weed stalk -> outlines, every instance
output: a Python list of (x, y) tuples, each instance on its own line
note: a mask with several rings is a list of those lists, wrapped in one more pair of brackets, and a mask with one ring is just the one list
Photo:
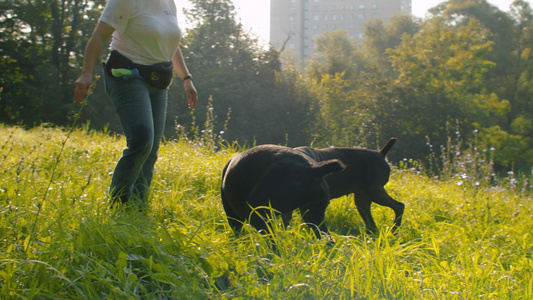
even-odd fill
[(28, 252), (34, 239), (35, 231), (42, 209), (43, 205), (47, 199), (50, 188), (53, 183), (57, 167), (60, 162), (66, 145), (76, 127), (77, 123), (84, 108), (87, 104), (88, 97), (92, 94), (99, 76), (97, 74), (93, 83), (90, 88), (88, 93), (77, 112), (75, 113), (73, 122), (70, 127), (64, 140), (62, 141), (60, 150), (56, 157), (47, 185), (42, 198), (37, 206), (37, 212), (29, 234), (28, 239), (25, 243), (25, 247), (24, 251), (28, 256)]

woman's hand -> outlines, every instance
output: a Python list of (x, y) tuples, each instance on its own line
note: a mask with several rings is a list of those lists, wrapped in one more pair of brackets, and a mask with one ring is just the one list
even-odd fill
[(74, 98), (74, 102), (81, 103), (85, 100), (89, 93), (90, 88), (93, 83), (93, 80), (92, 75), (84, 74), (83, 74), (75, 81)]
[(194, 109), (197, 103), (198, 99), (197, 91), (196, 90), (192, 81), (192, 79), (188, 79), (183, 82), (183, 83), (186, 94), (187, 99), (189, 108)]

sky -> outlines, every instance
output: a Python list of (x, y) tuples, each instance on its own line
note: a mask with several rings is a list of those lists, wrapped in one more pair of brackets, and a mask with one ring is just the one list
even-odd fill
[[(237, 12), (237, 21), (241, 22), (246, 30), (251, 32), (254, 36), (258, 37), (260, 42), (267, 44), (269, 37), (270, 0), (233, 0), (233, 2)], [(423, 17), (426, 15), (427, 10), (445, 1), (442, 0), (412, 0), (412, 12), (414, 16)], [(488, 0), (488, 2), (496, 6), (501, 10), (506, 12), (509, 11), (510, 4), (515, 0)], [(188, 1), (186, 0), (175, 0), (178, 7), (178, 11), (181, 11), (180, 6), (187, 5)], [(525, 0), (528, 2), (533, 6), (533, 0)], [(180, 26), (183, 26), (180, 21)]]

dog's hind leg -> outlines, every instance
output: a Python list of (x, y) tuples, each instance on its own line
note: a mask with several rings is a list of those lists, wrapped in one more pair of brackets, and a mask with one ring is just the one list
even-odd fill
[(374, 202), (378, 203), (377, 204), (389, 207), (393, 210), (395, 214), (393, 232), (399, 228), (402, 223), (403, 212), (405, 208), (405, 204), (402, 203), (393, 199), (392, 198), (383, 187), (378, 187), (380, 188), (376, 188)]
[(243, 225), (243, 221), (233, 210), (230, 206), (224, 194), (223, 190), (221, 194), (222, 199), (223, 207), (225, 211), (228, 222), (235, 234), (238, 234), (241, 230)]

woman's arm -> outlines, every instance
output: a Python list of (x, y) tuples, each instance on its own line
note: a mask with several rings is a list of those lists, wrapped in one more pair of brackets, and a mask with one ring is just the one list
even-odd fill
[[(174, 72), (178, 75), (178, 77), (182, 79), (189, 75), (190, 75), (184, 59), (180, 48), (179, 46), (176, 52), (172, 59)], [(189, 108), (195, 108), (198, 98), (197, 92), (192, 81), (192, 78), (188, 78), (183, 80), (184, 90), (185, 90), (188, 103)]]
[(75, 82), (75, 91), (74, 102), (83, 102), (86, 97), (93, 82), (94, 67), (100, 56), (102, 48), (105, 42), (110, 38), (114, 31), (114, 28), (104, 22), (99, 21), (96, 26), (86, 46), (85, 51), (84, 62), (82, 72), (78, 79)]

